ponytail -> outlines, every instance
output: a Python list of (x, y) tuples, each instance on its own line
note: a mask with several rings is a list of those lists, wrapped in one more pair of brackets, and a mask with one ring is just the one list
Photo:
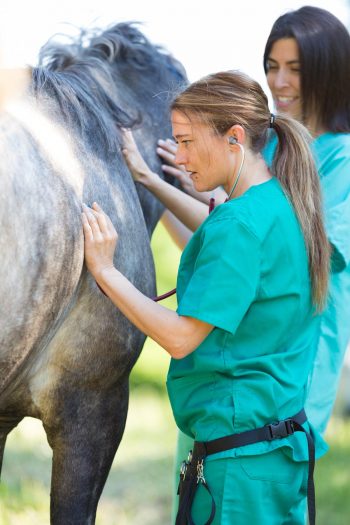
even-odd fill
[(321, 191), (319, 178), (313, 157), (310, 148), (311, 136), (303, 125), (287, 116), (277, 115), (274, 119), (273, 126), (278, 138), (278, 144), (272, 167), (272, 173), (280, 182), (293, 206), (302, 229), (307, 250), (312, 287), (312, 295), (317, 311), (321, 311), (325, 307), (328, 287), (330, 252), (330, 246), (324, 228), (323, 221)]

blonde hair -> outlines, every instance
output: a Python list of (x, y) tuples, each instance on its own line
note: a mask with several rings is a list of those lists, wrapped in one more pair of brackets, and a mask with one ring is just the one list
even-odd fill
[[(330, 254), (330, 249), (323, 223), (321, 193), (319, 179), (315, 164), (309, 145), (311, 138), (305, 126), (286, 116), (275, 116), (273, 125), (278, 138), (278, 144), (272, 168), (273, 175), (279, 180), (295, 211), (301, 227), (307, 249), (313, 302), (319, 312), (324, 308), (327, 296)], [(243, 73), (236, 71), (227, 71), (208, 76), (190, 85), (177, 95), (172, 104), (172, 109), (183, 113), (189, 118), (195, 117), (209, 125), (219, 135), (225, 134), (233, 125), (238, 124), (244, 128), (249, 140), (251, 150), (256, 153), (261, 152), (267, 140), (271, 117), (266, 96), (259, 84)]]

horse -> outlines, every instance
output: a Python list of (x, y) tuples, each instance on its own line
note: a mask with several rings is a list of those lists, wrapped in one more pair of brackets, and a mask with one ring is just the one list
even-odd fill
[(150, 244), (150, 236), (162, 212), (162, 206), (144, 188), (136, 188), (122, 157), (122, 128), (132, 128), (141, 151), (153, 171), (161, 172), (160, 161), (155, 152), (156, 140), (170, 133), (169, 106), (171, 92), (187, 81), (182, 65), (163, 49), (152, 44), (133, 23), (120, 23), (101, 31), (84, 31), (66, 43), (50, 40), (41, 50), (37, 67), (32, 68), (30, 84), (21, 98), (11, 102), (0, 116), (0, 385), (0, 468), (7, 435), (26, 415), (40, 419), (53, 452), (51, 483), (50, 520), (53, 525), (89, 525), (95, 523), (97, 504), (123, 433), (128, 409), (129, 374), (141, 351), (145, 338), (101, 292), (85, 268), (81, 212), (82, 203), (100, 202), (121, 234), (114, 265), (145, 295), (155, 295), (155, 276)]

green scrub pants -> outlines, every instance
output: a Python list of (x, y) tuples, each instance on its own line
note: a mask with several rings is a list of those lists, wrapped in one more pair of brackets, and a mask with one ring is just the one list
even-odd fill
[[(235, 458), (205, 459), (204, 475), (216, 503), (216, 513), (213, 525), (305, 525), (305, 502), (307, 490), (308, 462), (296, 462), (290, 459), (280, 448), (272, 452), (260, 455)], [(192, 515), (195, 525), (202, 525), (208, 520), (211, 510), (211, 498), (207, 491), (200, 485), (197, 490), (192, 507)]]

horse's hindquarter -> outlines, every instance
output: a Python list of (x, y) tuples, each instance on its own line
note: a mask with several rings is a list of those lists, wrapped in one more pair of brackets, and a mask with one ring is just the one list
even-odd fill
[[(33, 401), (44, 419), (55, 418), (62, 407), (62, 403), (68, 403), (71, 395), (78, 399), (81, 393), (98, 394), (113, 389), (118, 382), (125, 382), (141, 350), (145, 337), (130, 323), (98, 288), (90, 275), (84, 273), (76, 301), (66, 318), (50, 343), (45, 354), (33, 363), (30, 374), (30, 388)], [(119, 238), (115, 259), (116, 266), (144, 293), (149, 296), (154, 295), (155, 283), (153, 263), (147, 232), (135, 188), (125, 167), (120, 162), (115, 176), (109, 177), (102, 164), (95, 159), (90, 162), (90, 175), (86, 178), (84, 190), (84, 201), (90, 204), (94, 200), (100, 203), (112, 219), (118, 230)], [(85, 403), (82, 398), (81, 406)]]
[(0, 192), (1, 196), (0, 221), (1, 234), (0, 243), (0, 274), (0, 395), (10, 387), (14, 390), (17, 381), (31, 359), (45, 348), (73, 300), (74, 292), (80, 276), (83, 259), (83, 238), (81, 228), (79, 198), (76, 187), (68, 183), (59, 171), (55, 169), (38, 142), (27, 129), (10, 117), (3, 117), (1, 129), (1, 159)]
[[(0, 327), (0, 386), (11, 406), (19, 406), (23, 412), (42, 417), (44, 412), (52, 412), (52, 404), (58, 404), (65, 388), (108, 388), (120, 378), (128, 374), (141, 349), (144, 338), (118, 311), (100, 291), (85, 270), (80, 280), (83, 257), (83, 241), (80, 213), (80, 204), (82, 200), (90, 204), (94, 199), (101, 204), (116, 224), (120, 237), (115, 262), (118, 268), (145, 294), (154, 294), (154, 272), (147, 231), (136, 191), (130, 175), (121, 161), (115, 158), (112, 168), (85, 150), (81, 144), (75, 144), (73, 148), (57, 129), (50, 127), (43, 136), (31, 125), (30, 134), (9, 119), (6, 123), (7, 137), (4, 141), (1, 186), (7, 204), (1, 208), (1, 267), (2, 277), (0, 285), (1, 306)], [(12, 145), (13, 137), (23, 146), (13, 155)]]

